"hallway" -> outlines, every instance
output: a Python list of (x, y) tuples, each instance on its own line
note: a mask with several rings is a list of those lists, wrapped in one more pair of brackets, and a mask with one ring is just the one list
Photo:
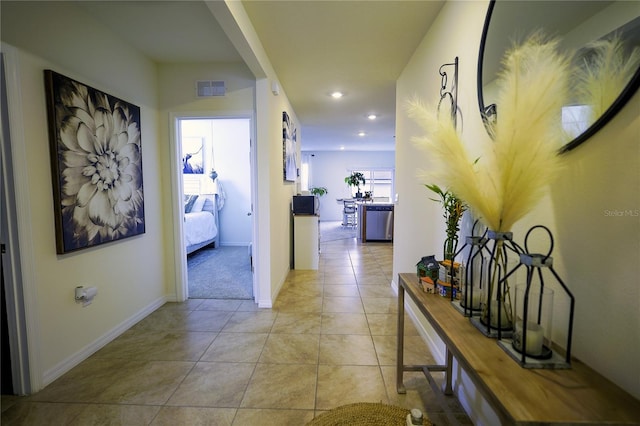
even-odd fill
[[(406, 396), (395, 392), (396, 297), (390, 286), (392, 265), (392, 245), (388, 243), (359, 244), (355, 238), (323, 242), (319, 271), (291, 271), (272, 310), (258, 309), (252, 301), (192, 299), (184, 303), (168, 303), (40, 392), (29, 397), (2, 396), (2, 425), (86, 425), (103, 424), (126, 425), (302, 425), (324, 411), (351, 402), (380, 402), (421, 409), (438, 425), (451, 425), (422, 373), (405, 373)], [(434, 363), (427, 348), (410, 321), (406, 321), (405, 362), (409, 364)], [(461, 424), (472, 424), (455, 398), (447, 398), (447, 405)]]

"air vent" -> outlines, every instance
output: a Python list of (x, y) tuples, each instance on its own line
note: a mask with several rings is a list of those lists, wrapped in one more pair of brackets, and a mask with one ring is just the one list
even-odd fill
[(197, 81), (196, 83), (197, 97), (206, 97), (225, 96), (226, 90), (224, 81)]

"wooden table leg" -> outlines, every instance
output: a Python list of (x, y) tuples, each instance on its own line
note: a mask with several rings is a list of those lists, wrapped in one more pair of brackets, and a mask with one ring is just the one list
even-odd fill
[(406, 394), (406, 389), (403, 383), (404, 362), (403, 359), (404, 337), (404, 301), (405, 291), (399, 281), (398, 286), (398, 307), (397, 330), (397, 375), (396, 379), (397, 392), (400, 394)]
[(448, 347), (446, 350), (446, 363), (445, 380), (445, 384), (444, 395), (453, 395), (452, 382), (452, 369), (453, 355)]

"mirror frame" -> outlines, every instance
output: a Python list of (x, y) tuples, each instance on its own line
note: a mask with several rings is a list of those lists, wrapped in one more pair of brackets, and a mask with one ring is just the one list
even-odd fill
[[(640, 86), (640, 66), (634, 74), (626, 86), (620, 93), (614, 102), (610, 106), (590, 127), (577, 137), (566, 144), (559, 149), (558, 153), (562, 154), (574, 149), (595, 134), (611, 120), (633, 96)], [(477, 86), (479, 109), (484, 124), (490, 136), (491, 135), (489, 121), (485, 112), (486, 107), (484, 103), (482, 77), (485, 47), (491, 18), (497, 0), (490, 0), (484, 23), (482, 35), (480, 42), (477, 73)]]

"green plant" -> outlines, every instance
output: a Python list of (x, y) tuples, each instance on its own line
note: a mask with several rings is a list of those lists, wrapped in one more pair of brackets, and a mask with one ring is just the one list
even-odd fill
[(327, 188), (323, 187), (314, 187), (310, 188), (310, 193), (313, 195), (319, 196), (320, 197), (328, 193), (328, 192)]
[(360, 190), (360, 185), (365, 185), (366, 181), (363, 173), (359, 172), (353, 172), (349, 176), (345, 177), (345, 183), (350, 187), (355, 186), (357, 187), (357, 191), (359, 194)]
[(459, 223), (466, 208), (465, 204), (450, 191), (444, 191), (436, 184), (429, 185), (425, 184), (426, 187), (438, 195), (440, 199), (431, 198), (431, 200), (441, 203), (443, 205), (446, 228), (446, 237), (443, 248), (444, 252), (444, 259), (453, 260), (453, 256), (457, 250), (458, 241)]

